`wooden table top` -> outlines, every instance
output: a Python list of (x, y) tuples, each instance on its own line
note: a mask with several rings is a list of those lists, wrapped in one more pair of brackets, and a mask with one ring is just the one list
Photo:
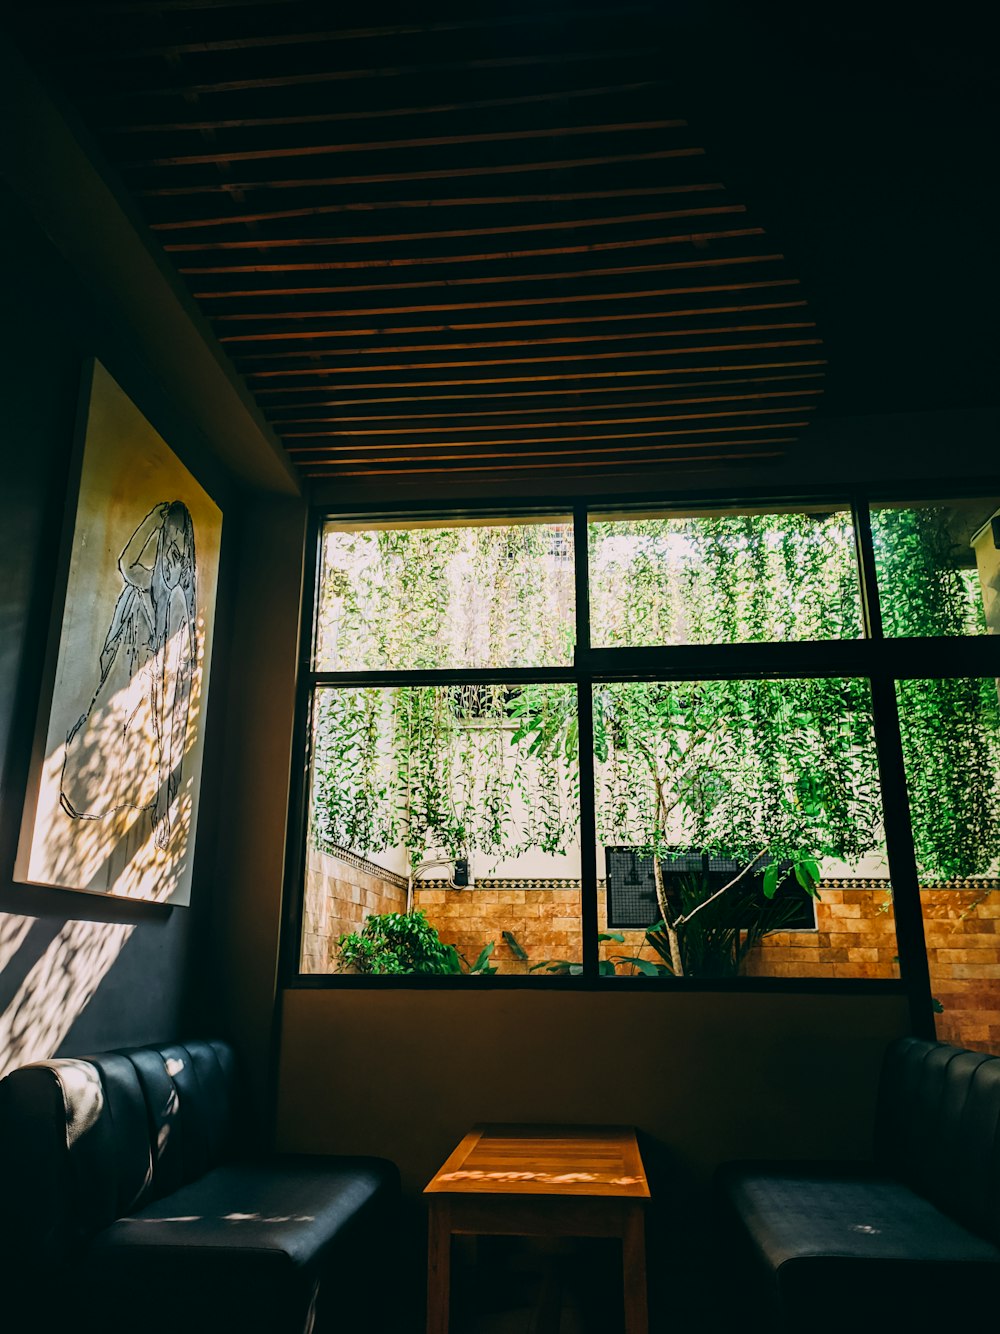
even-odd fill
[(645, 1199), (650, 1194), (633, 1127), (614, 1126), (498, 1125), (477, 1125), (464, 1138), (425, 1188), (424, 1194), (500, 1194), (602, 1197)]

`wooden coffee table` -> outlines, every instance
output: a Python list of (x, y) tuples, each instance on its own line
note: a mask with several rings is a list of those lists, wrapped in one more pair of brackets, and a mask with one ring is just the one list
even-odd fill
[(458, 1234), (542, 1236), (620, 1237), (623, 1248), (625, 1334), (647, 1334), (644, 1210), (649, 1191), (633, 1128), (604, 1126), (480, 1125), (467, 1134), (424, 1190), (429, 1204), (428, 1293), (427, 1334), (449, 1334), (451, 1236)]

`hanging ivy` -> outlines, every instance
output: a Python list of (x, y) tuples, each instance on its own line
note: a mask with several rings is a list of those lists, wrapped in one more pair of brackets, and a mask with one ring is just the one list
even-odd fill
[(417, 669), (559, 665), (571, 661), (575, 636), (574, 591), (571, 526), (555, 522), (439, 528), (392, 528), (354, 532), (331, 530), (325, 536), (319, 603), (317, 655), (322, 666), (340, 670)]
[(574, 837), (578, 819), (574, 691), (566, 686), (531, 686), (533, 717), (574, 715), (572, 763), (565, 746), (557, 754), (544, 752), (516, 734), (516, 720), (524, 703), (506, 687), (477, 685), (384, 689), (328, 688), (318, 692), (313, 773), (312, 836), (320, 846), (345, 847), (367, 855), (403, 846), (414, 864), (434, 849), (452, 857), (477, 850), (496, 861), (534, 848), (564, 854)]
[[(1000, 771), (1000, 717), (996, 682), (989, 679), (903, 680), (898, 687), (901, 731), (918, 869), (925, 880), (993, 874), (1000, 858), (1000, 796), (996, 777)], [(957, 546), (950, 533), (947, 510), (937, 505), (915, 509), (887, 508), (873, 511), (872, 526), (883, 623), (886, 635), (903, 637), (973, 635), (987, 632), (977, 573), (966, 548)]]
[[(620, 683), (597, 689), (594, 710), (599, 836), (655, 850), (686, 843), (738, 857), (855, 859), (880, 846), (880, 805), (869, 690), (864, 681)], [(495, 861), (532, 849), (565, 852), (578, 824), (577, 714), (574, 687), (530, 685), (513, 692), (501, 686), (319, 691), (315, 709), (313, 832), (317, 841), (374, 853), (403, 845), (418, 860), (429, 849), (482, 852)], [(570, 661), (573, 639), (571, 540), (566, 525), (517, 524), (330, 534), (327, 540), (319, 621), (320, 660), (341, 668), (535, 665)], [(857, 637), (862, 631), (852, 526), (843, 511), (822, 514), (738, 515), (593, 523), (589, 534), (594, 642), (610, 644), (727, 643)], [(925, 878), (988, 874), (1000, 855), (1000, 721), (993, 681), (945, 680), (900, 685), (901, 721), (919, 869)], [(894, 635), (956, 635), (985, 629), (974, 571), (949, 539), (944, 511), (877, 510), (873, 530), (886, 633)]]
[(679, 643), (726, 643), (859, 637), (861, 618), (850, 517), (840, 511), (826, 514), (764, 514), (598, 522), (590, 524), (593, 641), (598, 644), (637, 646)]

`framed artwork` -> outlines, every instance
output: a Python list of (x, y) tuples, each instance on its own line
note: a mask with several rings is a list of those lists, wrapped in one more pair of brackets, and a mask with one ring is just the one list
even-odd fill
[(223, 514), (101, 364), (93, 362), (63, 604), (50, 690), (44, 692), (35, 758), (25, 806), (17, 864), (17, 878), (30, 883), (171, 904), (189, 903), (197, 819)]

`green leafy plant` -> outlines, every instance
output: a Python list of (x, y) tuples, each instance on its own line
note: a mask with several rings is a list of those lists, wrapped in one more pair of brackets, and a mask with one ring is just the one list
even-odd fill
[[(680, 877), (672, 903), (668, 900), (671, 911), (671, 923), (679, 951), (682, 975), (693, 977), (723, 977), (739, 975), (749, 954), (769, 932), (780, 930), (795, 916), (796, 906), (793, 901), (776, 899), (777, 875), (773, 878), (774, 889), (769, 897), (767, 879), (772, 869), (777, 870), (772, 864), (765, 873), (763, 897), (746, 880), (714, 891), (706, 879), (696, 876)], [(674, 941), (667, 922), (662, 920), (646, 931), (646, 939), (663, 961), (663, 967), (670, 975), (675, 975)]]
[[(661, 970), (656, 964), (640, 958), (621, 955), (613, 955), (608, 958), (599, 960), (598, 971), (601, 976), (615, 975), (620, 968), (649, 975), (657, 975)], [(583, 966), (580, 961), (556, 960), (542, 960), (532, 966), (528, 972), (544, 971), (554, 974), (577, 976), (583, 973)], [(598, 942), (602, 943), (612, 941), (622, 945), (626, 942), (624, 936), (619, 932), (603, 932), (598, 934)]]
[(486, 975), (495, 973), (496, 969), (489, 961), (495, 947), (494, 942), (487, 944), (470, 967), (453, 945), (442, 942), (436, 929), (428, 920), (422, 909), (408, 913), (371, 914), (365, 921), (360, 931), (342, 934), (338, 939), (337, 946), (342, 964), (362, 974), (396, 975), (418, 973), (445, 975), (463, 973)]
[[(866, 684), (858, 681), (798, 681), (622, 682), (596, 689), (594, 703), (598, 833), (606, 843), (628, 843), (652, 858), (656, 895), (673, 975), (685, 975), (683, 937), (710, 906), (736, 920), (737, 891), (747, 874), (769, 860), (762, 889), (766, 899), (773, 899), (782, 875), (793, 873), (806, 892), (816, 894), (820, 857), (857, 857), (878, 844), (880, 812), (875, 751)], [(684, 905), (669, 901), (662, 872), (662, 859), (687, 846), (741, 860), (744, 870), (705, 899)], [(565, 737), (576, 725), (576, 712), (567, 704), (560, 718), (549, 701), (544, 714), (534, 715), (531, 687), (525, 687), (515, 706), (521, 724), (515, 739), (531, 738), (535, 753), (565, 755)]]
[[(705, 978), (739, 976), (748, 955), (769, 932), (780, 930), (795, 916), (796, 904), (759, 893), (752, 887), (745, 887), (726, 895), (732, 884), (715, 889), (704, 877), (695, 876), (682, 877), (669, 898), (670, 922), (662, 920), (646, 929), (644, 941), (659, 957), (659, 962), (633, 955), (612, 954), (598, 962), (599, 975), (639, 974), (647, 976), (683, 976)], [(583, 972), (579, 961), (544, 960), (528, 971), (543, 970), (551, 973), (577, 975)], [(598, 935), (599, 942), (626, 943), (621, 932), (606, 932)]]

